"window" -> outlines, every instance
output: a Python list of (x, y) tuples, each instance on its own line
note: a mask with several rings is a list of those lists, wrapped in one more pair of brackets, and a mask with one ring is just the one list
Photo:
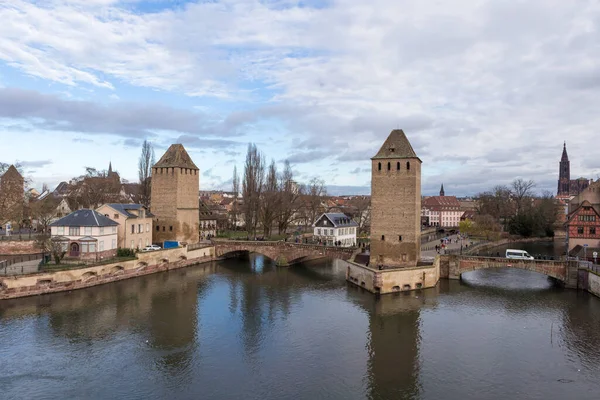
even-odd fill
[(135, 233), (135, 226), (133, 223), (131, 226), (131, 232), (132, 234)]
[(577, 227), (577, 233), (579, 234), (583, 234), (584, 232), (584, 228), (582, 227)]
[(164, 232), (165, 232), (166, 229), (164, 225), (162, 228), (163, 233)]
[(397, 162), (397, 170), (400, 170), (400, 162)]
[(92, 242), (90, 242), (89, 245), (89, 252), (96, 252), (96, 243)]
[(100, 235), (104, 235), (104, 227), (100, 227), (99, 229), (99, 233)]
[(387, 165), (387, 170), (390, 171), (391, 169), (391, 164), (389, 161)]
[(321, 233), (321, 229), (317, 229), (317, 235), (319, 235), (320, 237)]
[(590, 227), (590, 233), (591, 235), (595, 235), (596, 233), (596, 228), (594, 227)]
[(78, 227), (69, 227), (69, 235), (72, 236), (79, 236), (80, 234), (80, 228)]
[(104, 251), (104, 241), (99, 241), (99, 246), (98, 251)]
[(145, 245), (148, 246), (149, 246), (149, 240), (147, 237), (146, 240)]
[(169, 231), (173, 231), (173, 227), (171, 226), (169, 226)]
[(147, 223), (146, 226), (146, 232), (150, 232), (149, 223)]
[(402, 242), (402, 235), (399, 235), (399, 242)]
[(381, 241), (385, 241), (385, 235), (382, 235), (381, 237)]
[(410, 162), (407, 161), (406, 164), (406, 169), (409, 170), (410, 170)]
[(330, 235), (333, 236), (334, 234), (334, 230), (332, 229), (330, 229)]
[(131, 243), (130, 248), (133, 249), (135, 244), (133, 239), (132, 241), (131, 239)]
[(379, 162), (378, 165), (378, 170), (381, 171), (381, 162)]
[(115, 226), (112, 227), (112, 232), (113, 234), (117, 232), (117, 227)]
[(58, 235), (64, 235), (64, 227), (58, 227), (57, 232)]
[(160, 227), (158, 226), (156, 226), (156, 230), (157, 232), (160, 231)]
[(115, 249), (116, 247), (116, 239), (112, 239), (111, 248), (111, 249)]
[(84, 234), (87, 235), (91, 235), (92, 233), (92, 228), (90, 227), (84, 227)]
[(117, 213), (116, 212), (113, 216), (114, 219), (118, 219), (119, 218), (119, 214)]
[(143, 226), (142, 224), (138, 224), (138, 233), (142, 233), (143, 231)]

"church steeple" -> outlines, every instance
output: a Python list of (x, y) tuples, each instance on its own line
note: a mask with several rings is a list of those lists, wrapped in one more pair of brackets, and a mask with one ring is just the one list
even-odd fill
[(563, 146), (563, 150), (561, 159), (561, 163), (562, 161), (566, 161), (568, 162), (569, 160), (566, 148), (566, 141), (565, 141)]
[(110, 176), (112, 173), (112, 163), (110, 160), (109, 162), (108, 175)]
[(559, 175), (557, 195), (563, 195), (568, 196), (570, 193), (570, 163), (567, 152), (566, 147), (566, 142), (564, 142), (562, 155), (561, 160), (559, 164)]
[(442, 182), (441, 186), (440, 193), (439, 195), (441, 196), (445, 196), (444, 187)]

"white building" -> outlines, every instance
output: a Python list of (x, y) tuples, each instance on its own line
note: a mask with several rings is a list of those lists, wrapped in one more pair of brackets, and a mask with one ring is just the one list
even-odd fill
[(356, 246), (357, 241), (356, 240), (358, 225), (354, 220), (345, 214), (341, 213), (324, 213), (317, 219), (313, 225), (314, 229), (314, 235), (315, 239), (320, 240), (328, 245), (334, 245), (338, 242), (340, 246), (345, 247)]
[(118, 223), (93, 210), (87, 209), (80, 209), (50, 224), (52, 240), (62, 243), (66, 256), (88, 260), (97, 260), (115, 256), (117, 248), (117, 231)]

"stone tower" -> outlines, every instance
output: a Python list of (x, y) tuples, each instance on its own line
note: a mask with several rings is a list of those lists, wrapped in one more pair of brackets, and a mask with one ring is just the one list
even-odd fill
[(440, 191), (439, 196), (441, 197), (445, 196), (445, 192), (444, 189), (443, 184), (442, 182)]
[(563, 195), (568, 196), (570, 193), (570, 162), (567, 154), (566, 147), (566, 141), (563, 146), (563, 150), (561, 160), (559, 166), (559, 175), (557, 195)]
[(421, 180), (421, 161), (414, 151), (404, 132), (398, 129), (392, 131), (377, 154), (372, 159), (371, 206), (371, 247), (370, 266), (399, 267), (407, 267), (416, 266), (420, 256)]
[(181, 144), (173, 144), (152, 168), (151, 203), (151, 211), (154, 215), (154, 227), (153, 242), (161, 242), (168, 240), (173, 240), (190, 243), (197, 243), (199, 239), (199, 170)]

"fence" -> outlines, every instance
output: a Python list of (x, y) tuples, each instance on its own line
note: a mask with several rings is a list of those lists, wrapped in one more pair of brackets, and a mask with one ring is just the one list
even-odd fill
[(14, 233), (8, 236), (4, 234), (0, 234), (0, 241), (24, 241), (35, 240), (42, 233), (31, 232), (27, 232), (29, 233)]
[(0, 255), (0, 276), (27, 274), (39, 271), (38, 265), (43, 260), (43, 253), (33, 253), (35, 254), (11, 255)]

